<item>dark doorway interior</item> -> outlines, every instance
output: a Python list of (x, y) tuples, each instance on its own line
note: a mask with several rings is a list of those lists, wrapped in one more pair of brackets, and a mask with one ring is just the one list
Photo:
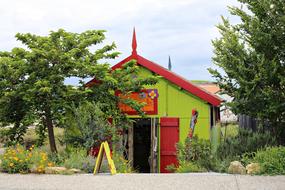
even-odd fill
[(138, 172), (143, 173), (150, 173), (150, 168), (149, 159), (150, 155), (151, 139), (151, 121), (148, 117), (148, 119), (136, 119), (134, 125), (133, 137), (134, 153), (134, 159), (133, 161), (134, 167)]

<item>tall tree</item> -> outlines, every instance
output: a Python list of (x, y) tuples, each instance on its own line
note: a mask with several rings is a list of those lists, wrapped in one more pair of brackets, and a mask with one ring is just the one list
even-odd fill
[[(0, 53), (0, 88), (1, 95), (0, 99), (0, 103), (7, 99), (11, 102), (18, 97), (20, 107), (13, 104), (7, 104), (6, 108), (0, 107), (0, 120), (4, 121), (9, 119), (2, 117), (1, 115), (10, 115), (14, 112), (16, 117), (8, 121), (15, 124), (18, 121), (23, 122), (25, 117), (30, 118), (31, 113), (36, 116), (41, 125), (41, 130), (47, 128), (51, 152), (57, 152), (53, 129), (55, 125), (60, 125), (66, 113), (67, 108), (73, 103), (78, 105), (80, 101), (93, 101), (102, 105), (102, 111), (109, 116), (117, 116), (121, 118), (123, 114), (119, 111), (117, 104), (120, 100), (126, 103), (138, 110), (143, 106), (129, 99), (121, 99), (115, 96), (115, 91), (119, 90), (125, 94), (140, 90), (146, 84), (152, 84), (156, 82), (155, 78), (148, 78), (144, 79), (140, 78), (132, 79), (132, 75), (136, 74), (137, 68), (133, 61), (126, 64), (124, 69), (110, 72), (110, 67), (106, 60), (115, 58), (119, 53), (113, 51), (116, 47), (114, 43), (110, 45), (106, 45), (100, 48), (96, 45), (102, 43), (105, 38), (104, 31), (100, 30), (91, 30), (79, 34), (68, 32), (61, 29), (55, 32), (52, 31), (48, 36), (40, 36), (29, 34), (17, 34), (16, 38), (26, 46), (26, 49), (20, 48), (15, 48), (10, 52), (4, 52)], [(91, 88), (86, 88), (81, 80), (81, 86), (77, 87), (66, 85), (64, 82), (67, 77), (76, 77), (83, 79), (93, 77), (97, 79), (98, 83)]]
[(242, 5), (240, 8), (236, 7), (229, 7), (230, 14), (236, 16), (240, 19), (240, 24), (231, 24), (229, 20), (222, 17), (222, 23), (218, 25), (221, 36), (220, 38), (213, 40), (214, 52), (213, 62), (221, 69), (209, 69), (210, 73), (217, 79), (218, 83), (225, 93), (235, 98), (230, 105), (235, 113), (240, 113), (250, 115), (270, 124), (271, 128), (280, 139), (285, 136), (285, 40), (285, 7), (284, 0), (238, 0)]
[(24, 100), (24, 85), (22, 85), (25, 80), (25, 74), (24, 70), (22, 57), (21, 50), (15, 49), (10, 53), (2, 53), (0, 54), (3, 58), (0, 59), (0, 109), (0, 121), (3, 126), (11, 124), (15, 124), (9, 130), (8, 135), (11, 142), (19, 143), (23, 140), (23, 136), (26, 130), (28, 124), (29, 124), (33, 121), (29, 118), (30, 114), (29, 110), (31, 105), (30, 106), (29, 102)]

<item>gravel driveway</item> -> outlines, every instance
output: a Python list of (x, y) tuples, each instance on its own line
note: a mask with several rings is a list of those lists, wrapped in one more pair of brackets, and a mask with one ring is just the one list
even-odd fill
[(70, 175), (35, 175), (31, 174), (23, 175), (16, 174), (12, 175), (6, 174), (0, 174), (0, 189), (4, 190), (70, 190), (114, 190), (118, 189), (127, 190), (145, 189), (156, 190), (192, 190), (222, 190), (226, 189), (233, 190), (249, 190), (253, 189), (264, 190), (285, 190), (285, 176), (276, 176), (272, 177), (268, 176), (249, 176), (233, 175), (210, 173), (198, 173), (196, 174), (118, 174), (113, 176), (106, 174), (100, 174), (95, 176), (90, 174)]

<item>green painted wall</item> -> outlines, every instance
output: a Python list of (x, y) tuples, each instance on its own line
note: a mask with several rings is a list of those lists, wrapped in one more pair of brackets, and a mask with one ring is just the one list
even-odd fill
[[(158, 115), (153, 115), (150, 117), (166, 117), (164, 116), (172, 117), (176, 117), (180, 118), (180, 132), (179, 137), (180, 141), (184, 141), (188, 134), (192, 110), (192, 109), (196, 108), (199, 113), (198, 120), (196, 125), (194, 134), (198, 135), (199, 138), (210, 139), (210, 107), (208, 103), (193, 95), (184, 90), (181, 89), (176, 85), (170, 82), (162, 77), (159, 77), (159, 80), (157, 84), (153, 86), (146, 86), (146, 88), (154, 88), (158, 89), (159, 96), (158, 99)], [(141, 67), (139, 76), (148, 76), (153, 73), (146, 69)]]
[[(210, 105), (203, 100), (191, 94), (186, 91), (181, 89), (176, 85), (172, 83), (160, 76), (157, 84), (152, 86), (146, 86), (146, 88), (152, 89), (150, 88), (158, 89), (159, 96), (158, 99), (158, 114), (149, 116), (150, 117), (154, 117), (158, 118), (167, 116), (170, 117), (178, 117), (180, 122), (179, 137), (180, 142), (184, 142), (189, 132), (189, 128), (192, 111), (194, 108), (198, 110), (199, 114), (196, 126), (195, 127), (194, 135), (197, 135), (199, 138), (210, 139)], [(145, 77), (153, 75), (153, 73), (146, 69), (140, 66), (139, 76)], [(160, 156), (158, 156), (158, 167), (160, 171)], [(160, 127), (158, 130), (158, 138), (160, 139)], [(160, 140), (158, 142), (158, 147), (160, 147)], [(160, 149), (158, 149), (158, 155), (160, 155)], [(135, 115), (130, 117), (136, 117)]]

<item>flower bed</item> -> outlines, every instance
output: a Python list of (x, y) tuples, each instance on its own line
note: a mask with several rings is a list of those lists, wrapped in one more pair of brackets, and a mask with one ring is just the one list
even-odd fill
[(4, 154), (0, 157), (2, 161), (0, 166), (2, 171), (4, 172), (13, 173), (27, 173), (31, 172), (38, 173), (44, 173), (46, 167), (55, 165), (53, 163), (48, 160), (48, 158), (47, 153), (44, 152), (38, 149), (34, 150), (34, 146), (27, 150), (22, 146), (18, 145), (15, 145), (17, 146), (7, 148)]

